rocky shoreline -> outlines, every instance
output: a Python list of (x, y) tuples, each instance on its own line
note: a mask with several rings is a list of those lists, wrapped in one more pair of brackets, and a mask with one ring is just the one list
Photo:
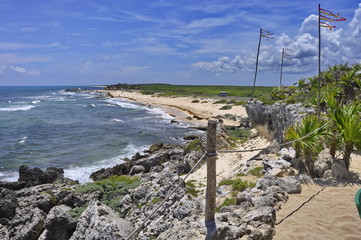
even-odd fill
[[(32, 169), (26, 166), (22, 166), (19, 171), (19, 180), (15, 182), (0, 182), (0, 239), (55, 239), (59, 240), (72, 239), (124, 239), (136, 228), (141, 225), (146, 218), (152, 211), (182, 179), (182, 175), (186, 174), (194, 165), (203, 154), (202, 150), (196, 151), (191, 151), (184, 146), (178, 146), (163, 144), (154, 144), (142, 155), (138, 153), (130, 159), (125, 159), (125, 163), (109, 168), (100, 170), (92, 174), (91, 178), (96, 181), (96, 188), (89, 190), (81, 190), (83, 186), (69, 179), (64, 178), (62, 169), (54, 168), (49, 168), (44, 171), (36, 168)], [(273, 174), (267, 174), (258, 180), (255, 186), (238, 193), (235, 205), (222, 207), (216, 215), (216, 222), (217, 236), (208, 239), (238, 239), (242, 237), (253, 239), (271, 239), (274, 234), (275, 214), (281, 203), (286, 201), (289, 193), (299, 193), (301, 189), (300, 182), (293, 176), (278, 178)], [(160, 209), (146, 224), (135, 239), (203, 239), (209, 230), (204, 223), (204, 195), (197, 192), (196, 188), (182, 183), (181, 187), (174, 192)], [(138, 182), (134, 188), (122, 188), (114, 187), (118, 182), (106, 182), (109, 177), (116, 175), (126, 175), (130, 178), (135, 177)], [(224, 147), (226, 143), (224, 133), (221, 130), (218, 145)], [(218, 188), (218, 195), (228, 195), (225, 186)], [(247, 167), (243, 169), (246, 173), (252, 166)]]
[[(239, 163), (238, 172), (234, 172), (234, 177), (246, 175), (257, 167), (262, 166), (257, 180), (254, 184), (249, 184), (239, 191), (232, 191), (230, 186), (220, 184), (217, 189), (217, 199), (233, 199), (232, 204), (225, 204), (218, 208), (214, 225), (207, 225), (204, 220), (205, 194), (200, 189), (201, 183), (190, 181), (182, 182), (184, 177), (204, 154), (205, 142), (196, 136), (189, 136), (190, 141), (197, 142), (196, 146), (189, 144), (183, 145), (155, 144), (142, 154), (137, 153), (130, 159), (124, 159), (124, 163), (94, 172), (90, 177), (95, 182), (82, 185), (65, 177), (62, 169), (50, 167), (44, 171), (26, 166), (21, 166), (19, 170), (19, 179), (15, 182), (0, 182), (0, 239), (58, 240), (93, 239), (126, 239), (136, 228), (141, 227), (133, 239), (147, 240), (154, 239), (272, 239), (275, 234), (276, 213), (288, 199), (290, 194), (297, 194), (302, 192), (301, 183), (313, 181), (303, 175), (296, 175), (297, 161), (294, 150), (285, 148), (275, 152), (262, 151), (254, 157)], [(315, 164), (316, 170), (320, 178), (330, 179), (347, 177), (343, 167), (324, 153)], [(248, 112), (259, 120), (263, 119), (265, 125), (272, 129), (277, 129), (290, 123), (271, 125), (278, 117), (280, 110), (268, 110), (257, 105), (250, 105)], [(229, 147), (228, 137), (222, 124), (218, 124), (217, 137), (217, 150)], [(144, 222), (157, 206), (164, 201), (164, 205), (148, 220)], [(254, 119), (245, 119), (245, 125), (254, 124)], [(278, 140), (278, 131), (273, 131), (273, 139)], [(178, 183), (179, 188), (166, 198)], [(281, 111), (294, 111), (291, 106)]]

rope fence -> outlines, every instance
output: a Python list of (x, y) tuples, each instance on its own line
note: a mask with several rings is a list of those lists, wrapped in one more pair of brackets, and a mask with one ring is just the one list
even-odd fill
[[(210, 158), (217, 155), (217, 153), (239, 153), (243, 152), (262, 151), (270, 149), (277, 148), (284, 146), (289, 145), (306, 138), (311, 135), (315, 133), (327, 125), (324, 125), (310, 133), (304, 136), (294, 140), (284, 143), (266, 147), (262, 148), (249, 149), (237, 150), (222, 150), (214, 152), (210, 152), (204, 151), (202, 144), (202, 140), (207, 133), (210, 128), (210, 120), (208, 123), (208, 130), (199, 138), (200, 140), (197, 145), (201, 146), (204, 153), (201, 157), (188, 173), (173, 189), (164, 199), (143, 221), (125, 240), (131, 240), (142, 230), (147, 226), (147, 222), (164, 204), (168, 199), (185, 181), (189, 176), (200, 164), (206, 156), (210, 157)], [(314, 197), (324, 190), (324, 188), (318, 192), (314, 195), (307, 201), (302, 204), (302, 205), (276, 224), (277, 225), (300, 209), (302, 207)], [(209, 140), (207, 135), (207, 144), (209, 144)], [(216, 140), (214, 139), (211, 141), (213, 142)], [(214, 188), (215, 190), (215, 185)]]

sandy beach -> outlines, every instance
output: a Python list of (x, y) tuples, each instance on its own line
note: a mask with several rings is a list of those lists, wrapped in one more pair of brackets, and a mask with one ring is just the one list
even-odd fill
[[(159, 107), (169, 114), (173, 116), (177, 119), (181, 121), (186, 122), (198, 126), (206, 126), (208, 120), (217, 116), (227, 114), (232, 114), (244, 117), (247, 116), (244, 106), (232, 106), (232, 109), (226, 110), (218, 110), (226, 104), (213, 104), (220, 99), (214, 99), (202, 97), (181, 97), (179, 96), (165, 97), (157, 95), (144, 95), (137, 91), (128, 91), (112, 90), (103, 92), (109, 92), (113, 97), (120, 98), (124, 98), (129, 100), (151, 105)], [(224, 125), (237, 125), (237, 122), (229, 119), (224, 119)], [(198, 102), (193, 100), (198, 100)]]
[[(276, 234), (273, 238), (278, 240), (289, 239), (345, 239), (352, 240), (361, 239), (361, 222), (355, 204), (355, 195), (361, 185), (353, 182), (348, 182), (335, 185), (314, 183), (306, 185), (302, 185), (302, 194), (297, 194), (289, 195), (289, 199), (276, 214), (277, 223), (300, 206), (312, 196), (318, 193), (312, 200), (307, 203), (299, 210), (276, 226)], [(207, 120), (219, 115), (227, 114), (232, 114), (243, 117), (247, 116), (244, 106), (234, 106), (229, 110), (218, 110), (222, 105), (212, 104), (219, 99), (180, 97), (165, 97), (148, 95), (144, 95), (138, 92), (111, 91), (112, 96), (131, 100), (160, 107), (169, 114), (173, 115), (176, 119), (200, 126), (206, 126)], [(259, 152), (249, 152), (251, 153), (234, 154), (219, 154), (217, 161), (217, 182), (232, 177), (237, 171), (242, 163), (245, 163)], [(267, 141), (261, 137), (257, 137), (238, 147), (244, 149), (265, 147), (269, 145)], [(195, 180), (204, 184), (206, 183), (206, 165), (204, 165), (194, 173), (189, 176), (188, 180)], [(357, 174), (361, 174), (361, 153), (352, 154), (351, 170)], [(236, 125), (240, 123), (228, 119), (223, 122), (227, 125)], [(199, 239), (204, 239), (204, 236), (199, 236)], [(199, 99), (198, 103), (191, 102)]]

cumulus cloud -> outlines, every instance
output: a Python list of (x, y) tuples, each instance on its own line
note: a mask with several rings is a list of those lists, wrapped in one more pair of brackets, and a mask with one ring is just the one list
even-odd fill
[[(292, 37), (284, 33), (278, 36), (272, 41), (268, 42), (268, 45), (262, 44), (259, 59), (259, 64), (260, 70), (267, 71), (275, 71), (279, 69), (280, 59), (280, 53), (282, 48), (290, 49), (293, 53), (293, 59), (285, 61), (288, 71), (296, 73), (313, 72), (317, 69), (318, 49), (318, 16), (314, 15), (310, 15), (302, 23), (296, 36)], [(322, 44), (321, 51), (322, 55), (321, 60), (322, 66), (325, 67), (346, 62), (355, 63), (361, 61), (361, 41), (358, 40), (361, 38), (361, 2), (358, 9), (355, 12), (354, 16), (349, 23), (336, 23), (337, 27), (332, 31), (322, 27), (321, 39)], [(226, 56), (221, 57), (212, 62), (201, 62), (193, 63), (192, 66), (197, 69), (201, 69), (216, 72), (254, 71), (255, 63), (255, 51), (248, 51), (245, 55), (237, 56), (233, 58)]]
[(0, 68), (0, 74), (11, 73), (16, 73), (25, 76), (38, 76), (41, 74), (38, 71), (34, 70), (29, 70), (25, 68), (17, 66), (9, 65), (11, 66), (5, 65), (1, 65)]

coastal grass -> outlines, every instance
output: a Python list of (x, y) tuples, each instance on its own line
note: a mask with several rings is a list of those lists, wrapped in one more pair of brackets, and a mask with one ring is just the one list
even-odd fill
[(226, 198), (221, 205), (217, 206), (216, 208), (216, 212), (220, 212), (222, 207), (234, 205), (236, 204), (236, 198)]
[[(152, 95), (159, 92), (163, 96), (179, 95), (181, 96), (196, 95), (200, 95), (215, 96), (222, 92), (227, 92), (227, 96), (236, 97), (243, 97), (247, 98), (251, 97), (252, 91), (252, 86), (224, 86), (202, 85), (180, 85), (162, 84), (139, 84), (129, 85), (129, 89), (138, 89), (144, 94)], [(274, 88), (269, 86), (259, 86), (255, 88), (255, 97), (269, 94)]]
[(125, 196), (129, 189), (133, 189), (139, 186), (141, 182), (138, 177), (133, 177), (124, 175), (118, 176), (119, 175), (114, 175), (110, 177), (102, 180), (89, 183), (80, 186), (75, 189), (76, 192), (83, 193), (87, 193), (98, 192), (100, 197), (100, 201), (110, 207), (116, 211), (119, 211), (120, 209), (118, 205), (119, 201)]
[(236, 178), (234, 179), (226, 179), (221, 181), (218, 185), (221, 186), (225, 185), (230, 186), (231, 186), (232, 190), (231, 196), (233, 197), (231, 198), (226, 198), (223, 203), (216, 207), (216, 211), (219, 212), (220, 212), (222, 207), (233, 205), (237, 204), (236, 203), (236, 199), (237, 193), (244, 191), (246, 188), (250, 188), (255, 187), (255, 183), (246, 181), (247, 180), (243, 180), (240, 178)]
[(249, 174), (257, 177), (261, 177), (263, 176), (263, 172), (262, 172), (264, 168), (262, 167), (264, 166), (258, 166), (260, 167), (256, 167), (248, 171)]
[[(227, 135), (228, 135), (230, 142), (231, 140), (231, 145), (236, 145), (236, 143), (242, 143), (247, 141), (250, 137), (252, 133), (250, 130), (245, 129), (235, 126), (226, 126)], [(233, 143), (235, 144), (232, 144)]]
[(202, 150), (202, 147), (200, 143), (200, 139), (195, 139), (186, 146), (186, 150), (193, 151), (198, 151)]
[(228, 179), (224, 180), (219, 183), (219, 186), (226, 185), (230, 185), (232, 187), (232, 191), (241, 192), (245, 190), (246, 188), (251, 187), (255, 187), (255, 183), (246, 181), (247, 180), (242, 180), (241, 178), (237, 178), (235, 179)]
[(198, 197), (198, 196), (201, 191), (196, 189), (196, 184), (195, 186), (196, 180), (190, 180), (185, 183), (186, 185), (186, 193), (192, 195), (194, 197)]

